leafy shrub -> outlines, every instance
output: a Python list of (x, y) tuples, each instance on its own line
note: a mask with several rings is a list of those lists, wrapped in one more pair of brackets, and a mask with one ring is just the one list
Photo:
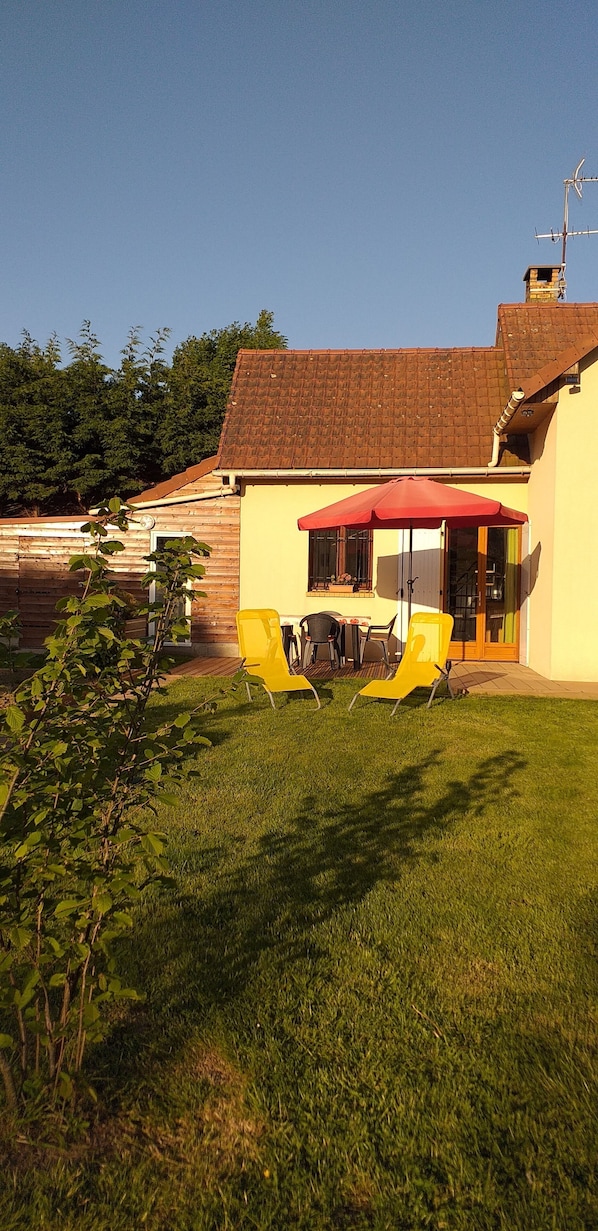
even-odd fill
[[(108, 536), (111, 525), (126, 531), (128, 507), (115, 498), (83, 527), (94, 547), (72, 558), (70, 568), (85, 575), (83, 595), (59, 600), (60, 619), (47, 645), (47, 661), (16, 692), (4, 712), (0, 736), (0, 1071), (8, 1104), (15, 1110), (29, 1095), (45, 1091), (53, 1101), (75, 1097), (87, 1045), (105, 1036), (107, 1007), (117, 999), (139, 999), (139, 992), (122, 984), (115, 955), (114, 943), (132, 926), (131, 909), (141, 894), (167, 879), (164, 834), (147, 826), (148, 805), (161, 798), (173, 803), (162, 784), (180, 775), (186, 754), (209, 741), (197, 730), (198, 714), (181, 713), (174, 721), (149, 732), (145, 706), (160, 680), (164, 643), (187, 636), (188, 624), (181, 614), (193, 585), (205, 572), (201, 559), (210, 549), (190, 537), (172, 540), (146, 558), (151, 567), (142, 581), (146, 589), (154, 581), (161, 600), (136, 609), (150, 619), (153, 632), (149, 642), (126, 638), (122, 610), (127, 606), (108, 564), (124, 544)], [(17, 620), (13, 612), (2, 628), (6, 638)]]

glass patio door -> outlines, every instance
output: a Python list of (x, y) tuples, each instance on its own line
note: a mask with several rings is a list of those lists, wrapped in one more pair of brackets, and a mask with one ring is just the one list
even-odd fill
[(520, 544), (521, 535), (518, 527), (482, 527), (447, 530), (445, 593), (445, 609), (452, 614), (455, 622), (449, 656), (457, 659), (518, 660)]

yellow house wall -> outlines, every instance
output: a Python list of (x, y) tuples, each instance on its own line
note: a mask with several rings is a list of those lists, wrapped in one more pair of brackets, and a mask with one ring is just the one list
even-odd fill
[(553, 640), (553, 606), (556, 470), (557, 446), (557, 416), (555, 413), (549, 422), (543, 425), (532, 437), (532, 469), (528, 485), (529, 543), (528, 579), (529, 599), (529, 667), (548, 678), (552, 678)]
[[(298, 518), (336, 501), (372, 487), (372, 482), (357, 484), (326, 481), (280, 480), (246, 482), (241, 500), (240, 577), (240, 607), (273, 607), (282, 614), (305, 615), (328, 607), (344, 615), (365, 614), (378, 624), (388, 623), (397, 611), (397, 563), (399, 536), (398, 530), (374, 531), (373, 592), (344, 595), (307, 592), (309, 535), (296, 527)], [(527, 512), (526, 480), (493, 480), (468, 482), (451, 482), (452, 486), (500, 500), (505, 504)], [(441, 557), (439, 552), (439, 589), (441, 584)]]
[[(598, 351), (594, 351), (581, 366), (581, 388), (577, 394), (563, 389), (545, 441), (540, 463), (546, 465), (542, 483), (534, 481), (538, 489), (533, 502), (533, 535), (540, 541), (544, 525), (540, 570), (543, 574), (545, 563), (552, 566), (552, 588), (543, 581), (534, 596), (534, 631), (551, 608), (550, 631), (545, 633), (550, 639), (549, 677), (558, 680), (598, 681), (598, 648), (597, 625), (598, 599), (598, 510), (596, 460), (598, 456)], [(550, 474), (554, 476), (552, 521), (553, 531), (552, 559), (550, 553)], [(537, 506), (540, 510), (540, 525), (536, 528), (535, 519)], [(544, 585), (547, 600), (542, 602)]]
[(241, 501), (241, 540), (240, 601), (242, 607), (273, 607), (282, 614), (305, 615), (328, 607), (346, 615), (364, 614), (380, 623), (388, 623), (396, 611), (396, 568), (392, 568), (392, 559), (397, 557), (398, 532), (394, 530), (375, 532), (373, 578), (374, 592), (330, 596), (322, 592), (309, 594), (307, 590), (309, 535), (296, 527), (299, 517), (372, 485), (326, 484), (277, 481), (246, 484)]

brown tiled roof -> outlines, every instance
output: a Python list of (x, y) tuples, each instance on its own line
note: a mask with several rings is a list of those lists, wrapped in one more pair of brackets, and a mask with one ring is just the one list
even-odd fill
[[(499, 306), (497, 343), (503, 347), (508, 381), (510, 391), (522, 386), (530, 397), (526, 382), (531, 382), (538, 372), (558, 360), (568, 351), (582, 346), (582, 352), (561, 367), (550, 379), (553, 379), (590, 349), (594, 334), (597, 339), (594, 345), (598, 345), (598, 303), (563, 304), (559, 303), (517, 303)], [(587, 338), (587, 349), (583, 349)]]
[(162, 499), (211, 472), (214, 468), (216, 463), (216, 457), (212, 456), (193, 466), (181, 472), (145, 491), (129, 498), (129, 503), (143, 502), (152, 499)]
[(509, 396), (502, 353), (496, 348), (331, 351), (240, 351), (218, 456), (218, 469), (229, 470), (347, 469), (464, 468), (485, 466), (488, 461), (492, 429)]
[[(542, 390), (556, 382), (565, 370), (598, 345), (598, 304), (522, 303), (499, 306), (496, 346), (492, 348), (332, 351), (240, 351), (220, 444), (218, 468), (229, 472), (287, 470), (380, 470), (486, 468), (494, 428), (513, 389), (523, 388), (527, 398), (542, 399)], [(527, 455), (519, 449), (502, 449), (500, 466), (517, 465)]]

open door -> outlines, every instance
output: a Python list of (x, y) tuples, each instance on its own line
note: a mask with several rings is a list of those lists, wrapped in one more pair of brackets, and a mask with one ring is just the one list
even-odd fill
[(519, 527), (480, 527), (447, 530), (445, 561), (445, 609), (454, 617), (454, 630), (448, 657), (456, 659), (519, 661), (519, 626), (521, 531)]

